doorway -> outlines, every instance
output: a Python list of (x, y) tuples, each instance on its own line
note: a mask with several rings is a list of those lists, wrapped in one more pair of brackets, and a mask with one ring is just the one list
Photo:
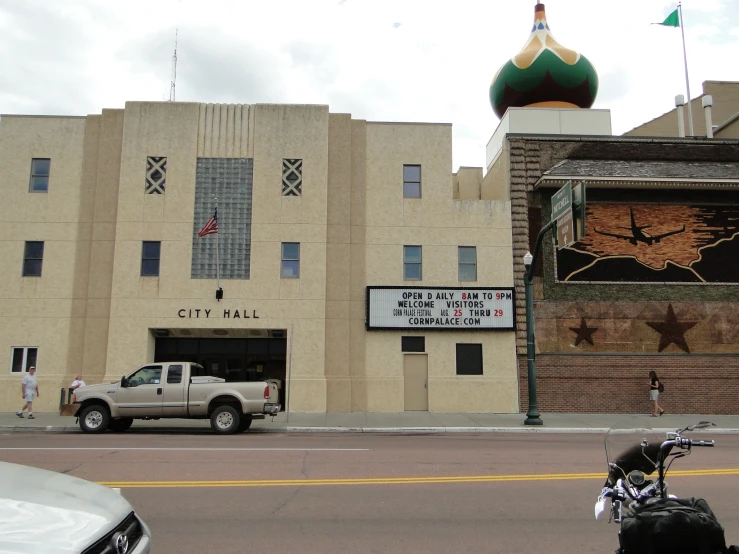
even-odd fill
[(403, 363), (404, 367), (404, 411), (428, 411), (428, 356), (424, 354), (405, 354)]

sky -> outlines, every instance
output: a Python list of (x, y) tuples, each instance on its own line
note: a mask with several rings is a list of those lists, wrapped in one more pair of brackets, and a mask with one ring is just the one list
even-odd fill
[[(0, 114), (88, 115), (109, 108), (123, 108), (126, 101), (168, 101), (176, 30), (178, 35), (177, 54), (176, 102), (328, 104), (332, 113), (351, 113), (353, 118), (374, 121), (453, 123), (453, 171), (460, 166), (485, 166), (485, 147), (499, 121), (489, 104), (489, 85), (498, 68), (521, 50), (530, 33), (536, 0), (157, 0), (0, 0)], [(674, 108), (674, 96), (686, 93), (680, 29), (649, 24), (662, 21), (676, 6), (676, 2), (659, 0), (551, 0), (545, 3), (549, 26), (559, 43), (586, 56), (595, 66), (601, 83), (594, 107), (611, 109), (613, 134), (621, 134)], [(703, 80), (739, 81), (739, 28), (736, 24), (739, 0), (683, 0), (683, 8), (691, 97), (701, 94)]]

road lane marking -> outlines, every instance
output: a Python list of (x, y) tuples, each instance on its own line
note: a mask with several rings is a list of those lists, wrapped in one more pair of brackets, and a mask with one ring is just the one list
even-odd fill
[[(581, 473), (579, 474), (539, 474), (474, 476), (418, 477), (384, 478), (350, 478), (283, 480), (240, 480), (218, 481), (132, 481), (98, 482), (103, 485), (122, 488), (194, 488), (217, 487), (256, 487), (366, 485), (430, 484), (449, 483), (477, 483), (494, 482), (598, 479), (605, 480), (606, 474), (602, 473)], [(739, 468), (675, 471), (668, 474), (672, 477), (687, 476), (702, 476), (739, 475)]]
[(108, 447), (84, 448), (85, 447), (78, 448), (66, 446), (59, 447), (51, 446), (46, 447), (40, 446), (29, 448), (0, 448), (0, 451), (11, 450), (110, 450), (146, 450), (164, 452), (180, 452), (184, 450), (192, 452), (209, 452), (213, 451), (222, 452), (272, 452), (276, 451), (283, 452), (287, 451), (304, 452), (308, 451), (315, 452), (366, 452), (370, 450), (369, 448), (179, 448), (175, 447), (169, 448), (122, 447), (120, 448), (113, 446)]

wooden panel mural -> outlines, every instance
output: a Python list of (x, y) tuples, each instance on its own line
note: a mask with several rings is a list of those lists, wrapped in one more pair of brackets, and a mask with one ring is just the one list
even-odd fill
[(556, 256), (556, 275), (559, 282), (642, 283), (739, 283), (739, 207), (714, 206), (609, 203), (589, 203), (587, 211), (587, 235), (571, 247), (558, 250)]

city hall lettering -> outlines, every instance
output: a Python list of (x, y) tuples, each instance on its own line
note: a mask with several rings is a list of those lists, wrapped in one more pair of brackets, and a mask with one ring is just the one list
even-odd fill
[(481, 288), (471, 289), (427, 288), (367, 287), (367, 329), (433, 329), (456, 330), (510, 330), (514, 329), (513, 298), (513, 288)]
[[(227, 319), (257, 319), (260, 317), (256, 314), (256, 310), (251, 310), (251, 314), (248, 310), (228, 309), (224, 309), (222, 312), (222, 318)], [(199, 318), (210, 319), (211, 317), (212, 309), (189, 309), (183, 308), (178, 311), (178, 317), (183, 318)], [(213, 318), (217, 318), (217, 313), (213, 313)]]

